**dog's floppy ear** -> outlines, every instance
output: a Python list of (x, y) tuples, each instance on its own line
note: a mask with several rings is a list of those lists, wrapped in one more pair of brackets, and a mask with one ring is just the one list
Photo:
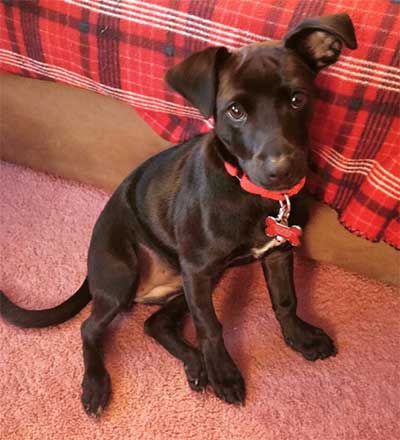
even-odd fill
[(343, 42), (349, 49), (357, 49), (357, 43), (353, 25), (350, 18), (346, 13), (321, 17), (309, 18), (300, 23), (297, 27), (287, 33), (284, 39), (285, 47), (295, 50), (313, 70), (317, 72), (321, 69), (337, 61), (341, 51)]
[(209, 118), (213, 114), (218, 84), (218, 69), (223, 62), (229, 57), (229, 51), (224, 47), (211, 47), (199, 52), (195, 53), (180, 63), (169, 70), (166, 75), (166, 80), (170, 86), (182, 95), (192, 104), (199, 109), (205, 118)]

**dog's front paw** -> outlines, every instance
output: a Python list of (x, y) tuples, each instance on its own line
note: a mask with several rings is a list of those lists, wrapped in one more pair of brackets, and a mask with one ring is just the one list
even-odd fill
[(82, 403), (86, 413), (90, 416), (99, 416), (107, 404), (111, 393), (111, 383), (109, 375), (105, 370), (102, 374), (96, 375), (91, 375), (85, 374), (82, 384)]
[(219, 343), (216, 347), (212, 347), (212, 343), (207, 342), (202, 345), (202, 350), (207, 371), (208, 379), (216, 395), (221, 399), (230, 404), (243, 404), (245, 399), (245, 384), (242, 376), (240, 372), (233, 362), (230, 356), (223, 345)]
[(318, 359), (324, 359), (330, 356), (335, 356), (337, 352), (332, 339), (322, 330), (307, 323), (296, 317), (296, 319), (283, 326), (283, 335), (286, 343), (296, 351), (300, 352), (307, 360), (314, 361)]
[(184, 368), (190, 388), (195, 391), (201, 391), (205, 389), (208, 383), (208, 378), (203, 359), (200, 353), (194, 351), (192, 357), (184, 363)]

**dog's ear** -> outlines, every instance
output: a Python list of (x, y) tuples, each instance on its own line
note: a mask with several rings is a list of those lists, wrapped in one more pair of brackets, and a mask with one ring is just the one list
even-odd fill
[(215, 105), (218, 83), (218, 70), (221, 65), (230, 55), (228, 51), (225, 47), (211, 47), (199, 52), (195, 53), (180, 63), (169, 70), (166, 75), (166, 80), (169, 85), (183, 96), (192, 104), (199, 109), (205, 118), (209, 118), (213, 114)]
[(285, 47), (295, 50), (313, 70), (317, 72), (321, 69), (336, 62), (339, 57), (343, 42), (349, 49), (357, 49), (357, 43), (353, 25), (349, 16), (343, 13), (329, 16), (310, 18), (303, 21), (295, 28), (287, 33), (284, 39)]

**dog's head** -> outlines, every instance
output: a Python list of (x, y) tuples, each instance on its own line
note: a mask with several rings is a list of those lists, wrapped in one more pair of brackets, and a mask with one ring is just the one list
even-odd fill
[(312, 104), (314, 78), (321, 69), (337, 61), (344, 43), (348, 48), (355, 49), (357, 45), (352, 22), (346, 13), (330, 16), (307, 19), (287, 34), (282, 41), (256, 43), (231, 52), (224, 47), (212, 47), (194, 54), (167, 72), (166, 79), (170, 85), (201, 111), (205, 118), (214, 117), (216, 134), (225, 148), (225, 152), (255, 184), (276, 191), (293, 186), (307, 173), (307, 130)]

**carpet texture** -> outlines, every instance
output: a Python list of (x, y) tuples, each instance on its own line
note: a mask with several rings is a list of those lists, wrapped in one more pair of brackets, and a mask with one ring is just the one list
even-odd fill
[[(245, 407), (232, 407), (218, 400), (211, 392), (197, 394), (189, 390), (181, 365), (151, 339), (143, 335), (143, 322), (156, 307), (138, 306), (113, 322), (105, 342), (106, 362), (112, 378), (113, 393), (110, 405), (99, 419), (87, 418), (80, 405), (80, 385), (83, 371), (79, 325), (88, 316), (90, 305), (68, 323), (49, 329), (21, 330), (0, 321), (0, 437), (5, 440), (52, 439), (119, 439), (200, 439), (275, 439), (321, 439), (393, 440), (399, 438), (399, 399), (400, 305), (398, 289), (344, 271), (334, 266), (296, 259), (296, 277), (300, 316), (322, 327), (335, 339), (339, 351), (337, 358), (311, 363), (285, 346), (273, 314), (260, 267), (256, 264), (231, 270), (220, 282), (215, 297), (217, 312), (223, 322), (226, 344), (246, 379), (248, 396)], [(20, 305), (33, 308), (51, 307), (70, 296), (85, 277), (85, 257), (92, 227), (108, 196), (96, 190), (8, 164), (2, 163), (0, 171), (0, 202), (1, 288)], [(193, 338), (193, 329), (190, 324), (185, 328), (189, 338)]]

